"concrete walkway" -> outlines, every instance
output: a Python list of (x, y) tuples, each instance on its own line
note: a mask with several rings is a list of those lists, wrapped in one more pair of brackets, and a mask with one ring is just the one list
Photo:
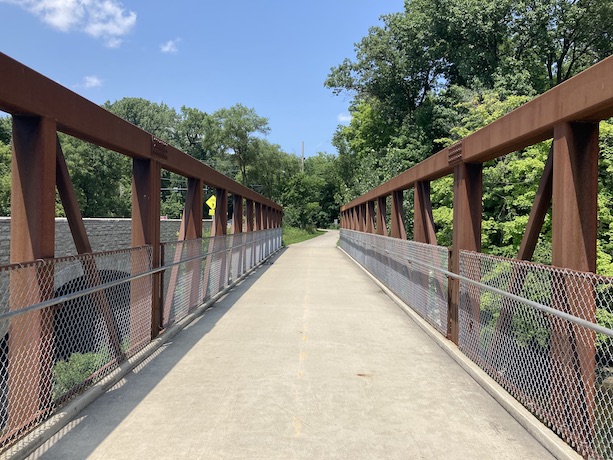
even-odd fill
[(339, 232), (330, 232), (311, 241), (289, 247), (274, 258), (273, 264), (264, 266), (167, 344), (160, 352), (81, 413), (75, 421), (36, 452), (31, 458), (64, 459), (88, 458), (97, 459), (295, 459), (476, 459), (543, 459), (551, 456), (358, 268), (335, 246)]

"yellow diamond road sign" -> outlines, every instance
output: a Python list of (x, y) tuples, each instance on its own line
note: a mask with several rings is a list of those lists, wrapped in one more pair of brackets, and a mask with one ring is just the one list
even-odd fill
[(212, 209), (210, 210), (215, 210), (216, 206), (216, 197), (217, 196), (213, 195), (206, 201), (206, 204)]

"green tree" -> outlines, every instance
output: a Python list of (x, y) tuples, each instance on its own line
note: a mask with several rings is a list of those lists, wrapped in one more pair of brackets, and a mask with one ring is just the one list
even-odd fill
[(287, 187), (288, 180), (298, 174), (301, 168), (301, 164), (300, 159), (296, 156), (282, 151), (279, 145), (269, 143), (268, 141), (260, 139), (258, 148), (259, 152), (258, 161), (248, 167), (248, 173), (252, 187), (256, 188), (258, 192), (270, 199), (277, 202), (281, 201), (283, 194)]
[(257, 159), (260, 152), (260, 139), (257, 135), (265, 135), (269, 133), (268, 119), (258, 116), (253, 108), (248, 108), (240, 104), (237, 104), (229, 108), (220, 109), (213, 114), (213, 117), (219, 121), (221, 128), (220, 134), (223, 150), (229, 154), (238, 167), (240, 175), (239, 177), (244, 185), (249, 185), (248, 171), (248, 167), (254, 164)]
[(282, 203), (284, 207), (284, 224), (295, 227), (299, 227), (304, 229), (313, 230), (317, 225), (321, 210), (321, 206), (319, 202), (319, 191), (324, 185), (324, 179), (315, 176), (299, 173), (288, 180), (288, 186), (283, 195), (282, 199)]
[[(360, 184), (375, 185), (394, 174), (396, 165), (409, 166), (437, 151), (450, 139), (450, 129), (461, 127), (476, 93), (487, 97), (490, 90), (504, 103), (515, 97), (532, 97), (565, 80), (613, 52), (611, 29), (613, 5), (607, 0), (522, 0), (518, 2), (507, 0), (407, 0), (403, 12), (383, 16), (381, 25), (370, 29), (368, 34), (355, 47), (355, 58), (344, 60), (339, 66), (332, 68), (324, 84), (336, 94), (347, 93), (352, 99), (350, 110), (353, 118), (349, 126), (339, 126), (333, 141), (345, 166), (341, 173), (345, 175), (352, 170), (345, 183), (350, 194), (360, 194)], [(351, 159), (353, 166), (345, 161)]]
[(12, 136), (12, 120), (10, 116), (0, 116), (0, 142), (6, 145), (10, 145)]
[(11, 190), (11, 157), (12, 159), (11, 147), (0, 139), (0, 216), (10, 216)]
[(176, 127), (178, 116), (175, 110), (163, 103), (159, 104), (140, 98), (135, 98), (127, 97), (112, 103), (108, 101), (101, 106), (125, 120), (139, 127), (157, 137), (167, 142), (172, 142)]
[(88, 143), (76, 138), (60, 134), (60, 141), (83, 216), (88, 217), (129, 217), (131, 213), (131, 158), (125, 156)]

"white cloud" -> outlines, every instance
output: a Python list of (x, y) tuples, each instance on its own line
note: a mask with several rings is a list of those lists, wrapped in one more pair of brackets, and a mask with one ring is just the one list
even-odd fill
[(121, 45), (123, 36), (130, 32), (136, 23), (136, 13), (125, 9), (119, 0), (0, 0), (2, 2), (18, 5), (37, 16), (44, 22), (56, 29), (64, 32), (75, 31), (84, 32), (93, 37), (102, 40), (108, 47), (117, 47)]
[(85, 76), (83, 80), (82, 86), (86, 88), (94, 88), (102, 86), (103, 82), (99, 77), (95, 76)]
[(352, 120), (352, 116), (350, 114), (342, 113), (340, 114), (339, 114), (337, 118), (340, 123), (348, 123)]
[(78, 89), (84, 89), (82, 88), (88, 89), (97, 88), (103, 86), (103, 80), (97, 76), (93, 75), (86, 76), (78, 83), (72, 85), (73, 88)]
[(176, 39), (174, 40), (170, 40), (160, 45), (160, 51), (163, 53), (177, 53), (178, 51), (178, 47), (177, 45), (180, 40), (181, 39)]

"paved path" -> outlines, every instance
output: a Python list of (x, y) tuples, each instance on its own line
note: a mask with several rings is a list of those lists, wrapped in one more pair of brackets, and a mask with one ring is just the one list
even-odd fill
[(70, 426), (34, 454), (31, 458), (158, 459), (427, 459), (537, 459), (550, 458), (549, 454), (371, 281), (354, 263), (335, 247), (339, 232), (330, 232), (311, 241), (289, 247), (201, 317), (173, 339), (163, 350), (81, 413)]

